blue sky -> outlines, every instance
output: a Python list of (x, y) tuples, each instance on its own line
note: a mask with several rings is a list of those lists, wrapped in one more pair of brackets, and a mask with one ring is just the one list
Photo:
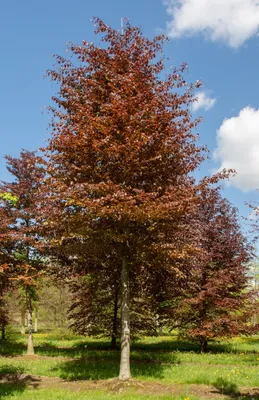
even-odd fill
[[(43, 79), (46, 70), (53, 65), (52, 54), (64, 54), (67, 42), (95, 41), (90, 17), (98, 16), (115, 28), (119, 29), (121, 16), (128, 17), (133, 25), (141, 25), (145, 35), (151, 37), (160, 32), (167, 32), (171, 39), (165, 48), (165, 53), (170, 59), (170, 65), (178, 65), (186, 61), (189, 66), (188, 81), (202, 80), (204, 87), (199, 93), (199, 108), (194, 111), (194, 116), (203, 116), (203, 122), (198, 128), (202, 143), (206, 143), (210, 150), (212, 159), (201, 167), (199, 175), (210, 174), (212, 169), (223, 167), (236, 168), (239, 172), (230, 187), (225, 188), (224, 193), (243, 215), (248, 215), (248, 210), (244, 205), (245, 201), (256, 200), (258, 195), (254, 188), (259, 188), (259, 81), (258, 77), (259, 65), (259, 9), (258, 2), (254, 0), (177, 0), (133, 0), (129, 1), (107, 0), (98, 0), (94, 2), (85, 0), (47, 0), (43, 2), (32, 0), (9, 0), (1, 2), (0, 21), (0, 45), (1, 49), (0, 78), (0, 135), (1, 139), (0, 154), (0, 179), (8, 179), (3, 157), (6, 153), (17, 157), (21, 148), (32, 150), (44, 145), (44, 139), (50, 135), (47, 129), (50, 118), (45, 109), (50, 103), (54, 88), (48, 79)], [(218, 159), (214, 159), (213, 154), (217, 148)]]

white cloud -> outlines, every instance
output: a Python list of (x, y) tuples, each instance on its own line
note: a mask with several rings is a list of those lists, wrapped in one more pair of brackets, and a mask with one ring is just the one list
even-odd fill
[(192, 105), (192, 110), (195, 112), (199, 110), (200, 109), (204, 109), (207, 111), (213, 107), (214, 106), (216, 102), (216, 98), (213, 98), (208, 95), (205, 91), (200, 91), (197, 96), (197, 101), (195, 101)]
[(233, 48), (237, 48), (250, 38), (257, 35), (259, 27), (259, 0), (164, 0), (168, 13), (172, 19), (168, 24), (168, 35), (173, 38), (192, 35), (200, 33), (204, 33), (209, 40), (216, 41), (220, 41), (226, 43)]
[(237, 117), (226, 119), (223, 122), (217, 133), (217, 147), (214, 153), (214, 158), (220, 162), (220, 169), (226, 168), (235, 169), (237, 173), (236, 176), (231, 178), (230, 181), (232, 185), (244, 191), (259, 189), (259, 109), (254, 109), (249, 106), (242, 109)]

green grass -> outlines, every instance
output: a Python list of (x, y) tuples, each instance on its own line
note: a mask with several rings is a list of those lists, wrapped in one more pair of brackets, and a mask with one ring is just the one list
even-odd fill
[[(200, 354), (198, 345), (191, 343), (177, 340), (175, 336), (165, 336), (161, 338), (146, 338), (133, 342), (131, 356), (131, 369), (133, 378), (143, 382), (159, 382), (165, 384), (181, 384), (186, 385), (195, 384), (212, 386), (222, 393), (228, 393), (237, 394), (240, 387), (259, 387), (259, 337), (237, 338), (227, 342), (217, 343), (211, 343), (209, 354)], [(15, 333), (10, 334), (7, 341), (0, 341), (0, 376), (22, 374), (50, 377), (58, 377), (67, 381), (84, 380), (100, 380), (118, 377), (119, 367), (119, 351), (109, 351), (109, 342), (102, 339), (91, 339), (60, 332), (54, 333), (35, 333), (34, 343), (37, 357), (22, 357), (26, 352), (26, 337)], [(28, 390), (26, 383), (17, 385), (12, 390), (9, 382), (0, 385), (0, 395), (7, 399), (68, 399), (100, 399), (104, 398), (127, 399), (156, 399), (181, 399), (185, 397), (156, 397), (149, 395), (114, 394), (92, 392), (72, 394), (67, 392), (63, 398), (62, 390), (52, 389), (48, 391), (48, 397), (44, 397), (44, 389)], [(192, 400), (194, 397), (187, 396)]]
[(103, 391), (99, 391), (79, 392), (80, 393), (72, 392), (68, 393), (67, 391), (56, 389), (51, 389), (27, 390), (23, 391), (18, 389), (13, 390), (9, 384), (2, 392), (0, 386), (0, 395), (2, 399), (6, 399), (10, 398), (13, 400), (76, 400), (107, 400), (105, 399), (116, 400), (120, 399), (123, 400), (186, 400), (184, 399), (193, 400), (198, 400), (198, 398), (193, 396), (189, 396), (183, 395), (184, 396), (161, 395), (141, 395), (136, 393), (116, 394), (108, 393)]
[[(201, 362), (191, 363), (177, 362), (179, 363), (166, 364), (136, 362), (132, 356), (131, 366), (132, 376), (137, 379), (141, 380), (156, 381), (161, 381), (165, 383), (193, 383), (213, 385), (218, 379), (223, 377), (240, 386), (249, 386), (247, 387), (259, 386), (259, 365), (241, 365), (236, 364), (230, 365), (218, 364), (206, 363), (206, 359), (203, 355)], [(67, 360), (55, 358), (44, 359), (38, 358), (26, 360), (22, 360), (13, 358), (1, 358), (0, 363), (0, 374), (2, 368), (13, 367), (22, 370), (27, 374), (55, 377), (56, 376), (68, 380), (96, 380), (113, 378), (118, 376), (119, 368), (119, 358), (102, 358), (88, 359), (86, 356), (84, 359), (72, 360)]]

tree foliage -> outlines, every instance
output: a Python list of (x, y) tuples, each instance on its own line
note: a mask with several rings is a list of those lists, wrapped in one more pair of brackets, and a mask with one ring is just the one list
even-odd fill
[(180, 332), (190, 337), (199, 339), (203, 350), (206, 350), (208, 339), (232, 336), (248, 332), (247, 322), (249, 321), (254, 304), (252, 292), (248, 290), (248, 263), (252, 256), (252, 248), (246, 240), (241, 232), (238, 221), (237, 210), (231, 206), (227, 200), (221, 197), (218, 187), (212, 190), (207, 190), (202, 193), (203, 199), (200, 209), (200, 227), (202, 231), (202, 238), (203, 258), (199, 263), (193, 286), (184, 299), (180, 299), (175, 316), (179, 319)]
[(114, 247), (120, 259), (122, 332), (122, 350), (128, 349), (121, 359), (121, 379), (129, 377), (129, 326), (129, 300), (130, 280), (154, 266), (152, 259), (160, 259), (159, 268), (171, 269), (173, 277), (180, 275), (183, 263), (196, 249), (195, 239), (186, 240), (193, 228), (185, 223), (197, 205), (197, 190), (190, 175), (204, 158), (204, 149), (196, 144), (197, 136), (193, 131), (199, 121), (191, 119), (190, 106), (194, 100), (194, 85), (188, 85), (183, 76), (186, 65), (174, 70), (164, 78), (164, 60), (158, 57), (163, 51), (164, 36), (158, 36), (151, 40), (145, 38), (139, 28), (133, 27), (127, 22), (123, 34), (107, 26), (100, 19), (95, 19), (96, 33), (102, 35), (103, 48), (84, 41), (82, 45), (71, 44), (68, 49), (73, 58), (67, 59), (57, 55), (57, 68), (47, 73), (59, 86), (59, 92), (53, 99), (58, 108), (51, 108), (53, 115), (52, 127), (53, 133), (48, 149), (49, 167), (48, 194), (51, 198), (52, 211), (49, 215), (48, 224), (55, 232), (56, 240), (69, 246), (69, 241), (78, 247), (98, 236), (99, 247), (94, 245), (95, 253), (91, 249), (89, 255), (100, 261), (104, 250), (108, 255)]
[[(191, 106), (195, 99), (195, 90), (202, 83), (188, 84), (185, 79), (186, 65), (174, 68), (166, 75), (162, 48), (167, 38), (162, 35), (149, 39), (144, 37), (140, 29), (126, 22), (123, 32), (114, 30), (97, 18), (94, 20), (96, 35), (101, 35), (101, 45), (83, 41), (82, 45), (72, 44), (68, 46), (69, 57), (56, 56), (56, 66), (47, 74), (58, 86), (58, 93), (53, 97), (52, 118), (52, 135), (44, 152), (44, 160), (31, 152), (22, 151), (20, 158), (7, 157), (7, 168), (14, 178), (12, 183), (2, 183), (0, 187), (0, 283), (5, 291), (11, 279), (16, 281), (25, 289), (31, 336), (32, 330), (32, 302), (36, 292), (37, 281), (43, 269), (61, 282), (69, 283), (74, 291), (70, 309), (73, 329), (79, 333), (110, 336), (115, 347), (118, 334), (121, 334), (121, 354), (120, 379), (130, 378), (130, 336), (145, 332), (155, 332), (157, 325), (165, 324), (171, 328), (176, 326), (182, 334), (200, 340), (204, 350), (208, 339), (235, 334), (244, 330), (251, 305), (251, 294), (246, 290), (248, 281), (246, 265), (251, 255), (251, 250), (240, 230), (236, 210), (222, 197), (217, 186), (220, 179), (228, 177), (229, 170), (197, 182), (192, 175), (206, 156), (206, 147), (199, 145), (196, 129), (199, 121), (191, 116)], [(46, 285), (45, 296), (45, 300), (50, 290)], [(118, 327), (119, 314), (122, 323)]]
[(3, 218), (1, 223), (2, 227), (1, 244), (2, 252), (9, 260), (8, 268), (12, 267), (12, 280), (18, 282), (24, 292), (30, 324), (28, 340), (28, 352), (33, 354), (32, 329), (32, 306), (33, 302), (36, 298), (36, 284), (41, 268), (41, 255), (37, 247), (37, 243), (40, 237), (40, 231), (37, 219), (37, 208), (39, 201), (39, 190), (44, 174), (44, 168), (40, 165), (41, 159), (32, 152), (22, 151), (19, 158), (6, 157), (8, 170), (15, 180), (11, 183), (3, 182), (0, 187), (1, 198), (2, 202), (1, 211)]

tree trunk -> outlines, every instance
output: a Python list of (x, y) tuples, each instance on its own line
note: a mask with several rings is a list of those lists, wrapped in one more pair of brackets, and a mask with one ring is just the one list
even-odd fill
[(33, 335), (33, 330), (32, 311), (32, 303), (30, 293), (27, 293), (27, 302), (28, 320), (28, 342), (27, 351), (27, 355), (34, 355)]
[(159, 318), (159, 315), (156, 315), (156, 330), (158, 330), (158, 336), (163, 336), (163, 328), (161, 322)]
[(202, 354), (204, 352), (206, 353), (208, 349), (207, 346), (208, 345), (207, 340), (205, 337), (200, 337), (201, 350)]
[(22, 335), (23, 334), (24, 336), (25, 332), (25, 319), (26, 313), (25, 309), (22, 309), (21, 312), (21, 327), (20, 331)]
[(123, 256), (122, 260), (121, 281), (121, 331), (122, 329), (121, 336), (121, 353), (120, 368), (119, 379), (123, 380), (127, 380), (131, 378), (130, 371), (130, 322), (129, 303), (130, 299), (129, 286), (129, 266), (127, 258)]
[(57, 319), (57, 312), (55, 308), (53, 312), (54, 326), (57, 327), (58, 326)]
[(34, 328), (34, 329), (35, 334), (38, 330), (38, 308), (36, 305), (35, 309), (35, 313)]
[(116, 339), (116, 335), (115, 337), (113, 333), (112, 332), (111, 343), (111, 348), (110, 346), (111, 350), (116, 350), (117, 348)]
[(257, 313), (254, 313), (253, 316), (253, 325), (256, 326), (257, 324)]
[(112, 333), (111, 344), (111, 348), (112, 350), (116, 350), (117, 346), (116, 347), (117, 331), (117, 323), (118, 305), (118, 292), (119, 290), (117, 282), (116, 283), (116, 287), (114, 303), (114, 307), (113, 324)]

